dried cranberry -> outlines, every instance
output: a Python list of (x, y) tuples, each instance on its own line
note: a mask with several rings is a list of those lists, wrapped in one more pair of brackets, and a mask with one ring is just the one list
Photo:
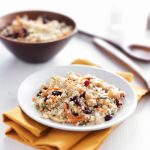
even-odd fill
[(112, 116), (110, 115), (106, 115), (105, 117), (105, 121), (108, 121), (112, 119)]
[(89, 86), (90, 85), (90, 81), (86, 80), (84, 83), (84, 86)]
[(87, 107), (85, 107), (83, 111), (85, 114), (91, 114), (93, 112)]
[(83, 97), (85, 100), (85, 96), (86, 92), (82, 92), (84, 93), (81, 93), (80, 98)]
[(74, 96), (73, 98), (70, 98), (70, 101), (74, 101), (74, 102), (77, 106), (81, 106), (80, 102), (78, 98), (78, 96)]
[(53, 90), (52, 95), (57, 96), (62, 94), (62, 92), (60, 91), (54, 91)]

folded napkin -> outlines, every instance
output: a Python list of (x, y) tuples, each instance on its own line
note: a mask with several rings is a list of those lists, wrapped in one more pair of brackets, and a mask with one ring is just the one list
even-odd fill
[[(112, 131), (114, 127), (98, 131), (88, 132), (77, 132), (65, 131), (47, 127), (43, 125), (38, 123), (30, 118), (23, 112), (19, 106), (3, 114), (3, 120), (10, 128), (6, 131), (6, 135), (18, 141), (31, 146), (38, 149), (45, 150), (52, 150), (56, 149), (61, 150), (69, 150), (67, 149), (74, 150), (93, 150), (97, 149)], [(137, 94), (138, 101), (139, 100), (148, 92), (144, 89), (139, 87), (134, 87)], [(97, 66), (99, 66), (87, 60), (81, 59), (76, 59), (76, 60), (71, 63), (74, 64), (80, 64)], [(118, 72), (118, 74), (130, 82), (132, 81), (134, 77), (133, 74), (126, 72)]]

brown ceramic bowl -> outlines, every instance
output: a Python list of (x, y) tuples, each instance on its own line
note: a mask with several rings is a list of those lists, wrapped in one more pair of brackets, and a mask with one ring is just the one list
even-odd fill
[(45, 15), (51, 20), (55, 19), (60, 21), (64, 21), (67, 25), (71, 25), (73, 28), (72, 33), (62, 39), (51, 42), (22, 42), (11, 39), (0, 35), (0, 38), (3, 44), (17, 57), (25, 61), (37, 63), (38, 62), (44, 62), (50, 59), (62, 49), (70, 39), (77, 31), (76, 23), (70, 18), (64, 15), (57, 13), (45, 11), (21, 11), (23, 12), (18, 12), (9, 14), (4, 16), (0, 18), (0, 31), (5, 27), (11, 23), (14, 18), (15, 20), (15, 18), (18, 14), (19, 16), (28, 15), (28, 17), (32, 19), (36, 19), (39, 16)]

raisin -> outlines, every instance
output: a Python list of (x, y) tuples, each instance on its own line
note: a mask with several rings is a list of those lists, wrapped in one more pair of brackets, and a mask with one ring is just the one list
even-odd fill
[(75, 116), (78, 116), (78, 113), (73, 112), (71, 113)]
[(22, 28), (23, 36), (24, 37), (28, 36), (29, 34), (27, 30), (28, 29)]
[(72, 97), (74, 98), (70, 98), (70, 101), (73, 101), (79, 97), (77, 96)]
[(44, 99), (44, 101), (45, 103), (48, 99), (46, 96)]
[(41, 95), (38, 93), (37, 93), (36, 97), (37, 95), (37, 97)]
[(43, 87), (44, 90), (47, 90), (47, 87)]
[(63, 93), (60, 91), (54, 91), (53, 90), (52, 95), (57, 96), (61, 95)]
[(78, 98), (78, 96), (74, 96), (73, 98), (70, 98), (70, 101), (73, 101), (77, 106), (81, 106), (80, 102)]
[(75, 99), (74, 102), (77, 106), (81, 106), (80, 101), (77, 99)]
[(85, 107), (83, 111), (85, 114), (91, 114), (93, 112), (87, 107)]
[(98, 105), (95, 105), (94, 108), (98, 108)]
[(48, 16), (47, 15), (43, 15), (42, 18), (43, 24), (47, 24), (49, 20)]
[(81, 93), (80, 98), (83, 97), (85, 100), (85, 96), (86, 92), (82, 92), (84, 93)]
[(6, 35), (6, 37), (14, 38), (15, 39), (19, 37), (19, 33), (17, 32), (14, 33)]
[(39, 95), (43, 92), (41, 91), (39, 91), (36, 96), (39, 97), (37, 96), (41, 96)]
[(105, 121), (108, 121), (112, 119), (112, 115), (106, 115), (105, 117)]
[(118, 108), (123, 104), (118, 100), (116, 100), (116, 104)]

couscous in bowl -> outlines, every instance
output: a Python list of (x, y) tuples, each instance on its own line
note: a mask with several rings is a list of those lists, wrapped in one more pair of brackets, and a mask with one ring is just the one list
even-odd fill
[(22, 60), (30, 62), (38, 63), (39, 62), (43, 62), (47, 61), (59, 52), (67, 43), (71, 38), (77, 31), (76, 23), (69, 17), (66, 16), (61, 14), (52, 12), (44, 11), (21, 11), (23, 12), (18, 12), (9, 14), (2, 17), (0, 17), (0, 32), (7, 26), (11, 24), (16, 17), (18, 16), (22, 17), (26, 15), (27, 16), (31, 19), (34, 20), (41, 16), (45, 16), (50, 20), (56, 20), (60, 22), (65, 22), (66, 25), (72, 27), (72, 29), (70, 33), (62, 38), (56, 40), (38, 41), (33, 41), (15, 40), (5, 36), (2, 34), (0, 34), (0, 38), (2, 42), (6, 47), (9, 50), (17, 57)]

